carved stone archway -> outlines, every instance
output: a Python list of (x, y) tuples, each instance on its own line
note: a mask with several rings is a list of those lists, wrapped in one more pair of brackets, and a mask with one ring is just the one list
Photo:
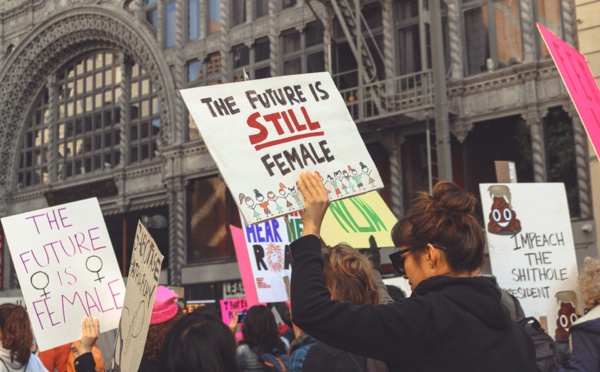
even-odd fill
[(119, 14), (100, 8), (85, 7), (70, 10), (48, 19), (31, 32), (12, 53), (0, 74), (0, 133), (4, 134), (0, 138), (0, 190), (8, 191), (11, 187), (16, 155), (18, 150), (18, 139), (33, 101), (47, 81), (47, 77), (70, 60), (78, 56), (94, 50), (107, 49), (123, 52), (137, 62), (150, 74), (152, 83), (160, 102), (161, 112), (161, 133), (158, 141), (160, 146), (171, 144), (174, 122), (175, 86), (170, 76), (168, 66), (162, 58), (162, 54), (150, 32), (135, 20), (127, 18), (127, 13)]

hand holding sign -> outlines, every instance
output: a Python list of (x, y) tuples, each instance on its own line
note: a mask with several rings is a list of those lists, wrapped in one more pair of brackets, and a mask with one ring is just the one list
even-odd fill
[(305, 208), (302, 217), (303, 229), (302, 236), (311, 234), (319, 236), (322, 223), (329, 204), (329, 199), (325, 188), (320, 178), (308, 171), (300, 174), (297, 182), (299, 189), (305, 200)]

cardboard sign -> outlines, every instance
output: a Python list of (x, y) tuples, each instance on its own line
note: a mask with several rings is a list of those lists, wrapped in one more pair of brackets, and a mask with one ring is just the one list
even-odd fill
[(597, 156), (600, 148), (600, 93), (594, 77), (589, 67), (584, 55), (559, 38), (554, 34), (539, 23), (537, 23), (538, 28), (563, 80), (573, 102), (593, 145)]
[[(300, 236), (302, 229), (300, 213), (294, 213), (288, 216), (289, 224), (291, 229), (289, 229), (284, 218), (278, 218), (252, 225), (244, 225), (243, 230), (245, 239), (243, 244), (236, 244), (235, 246), (240, 272), (248, 301), (248, 305), (252, 306), (261, 303), (284, 302), (289, 300), (286, 289), (286, 279), (289, 283), (291, 276), (291, 256), (289, 248), (289, 244), (296, 238)], [(256, 303), (251, 297), (254, 290), (257, 294)]]
[(153, 306), (164, 256), (160, 252), (154, 240), (142, 223), (138, 221), (134, 242), (124, 302), (116, 340), (114, 358), (112, 368), (122, 372), (137, 371), (142, 359), (152, 313)]
[(2, 222), (12, 258), (34, 331), (40, 350), (45, 350), (77, 340), (81, 337), (81, 323), (84, 317), (93, 316), (100, 319), (101, 333), (118, 327), (125, 293), (125, 288), (108, 232), (97, 199), (93, 198), (3, 218)]
[(572, 322), (572, 314), (583, 315), (582, 308), (577, 306), (582, 300), (576, 293), (578, 286), (578, 272), (566, 194), (563, 183), (522, 183), (518, 184), (480, 184), (480, 190), (492, 271), (500, 286), (519, 299), (526, 315), (536, 317), (547, 316), (550, 335), (558, 339), (568, 338), (568, 328)]
[(332, 246), (342, 242), (348, 244), (354, 248), (369, 248), (369, 237), (373, 235), (379, 247), (394, 247), (391, 237), (391, 231), (397, 220), (377, 191), (373, 191), (362, 195), (332, 202), (327, 211), (321, 229), (321, 237), (326, 244)]
[(284, 215), (304, 208), (303, 200), (295, 185), (300, 173), (307, 170), (318, 171), (332, 200), (348, 197), (383, 187), (383, 183), (345, 104), (328, 72), (288, 76), (186, 89), (180, 92), (210, 152), (234, 197), (239, 205), (246, 222), (251, 224)]
[(221, 312), (222, 319), (224, 324), (228, 325), (239, 315), (248, 310), (249, 307), (245, 298), (230, 298), (220, 300)]

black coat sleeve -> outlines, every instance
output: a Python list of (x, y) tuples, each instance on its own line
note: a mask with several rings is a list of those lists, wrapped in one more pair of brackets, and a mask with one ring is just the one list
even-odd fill
[(81, 354), (79, 357), (76, 358), (74, 363), (76, 372), (95, 372), (95, 362), (93, 356), (91, 352)]

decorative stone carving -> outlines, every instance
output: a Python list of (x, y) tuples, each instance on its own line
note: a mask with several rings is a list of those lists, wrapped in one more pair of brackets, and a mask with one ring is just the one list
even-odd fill
[(461, 143), (463, 143), (469, 133), (473, 128), (473, 123), (468, 121), (463, 118), (457, 118), (450, 121), (450, 131), (457, 139)]
[(53, 19), (49, 20), (29, 34), (11, 55), (0, 74), (0, 79), (3, 83), (0, 87), (0, 132), (7, 134), (0, 139), (0, 187), (10, 185), (14, 168), (18, 138), (27, 113), (32, 103), (32, 97), (36, 96), (51, 74), (64, 63), (73, 58), (91, 51), (101, 49), (109, 49), (122, 51), (141, 64), (144, 69), (149, 73), (160, 103), (162, 131), (158, 140), (159, 145), (170, 142), (170, 126), (173, 121), (172, 107), (173, 97), (169, 97), (167, 92), (173, 91), (172, 81), (168, 79), (168, 69), (161, 60), (160, 53), (149, 36), (134, 28), (117, 14), (98, 8), (87, 8), (64, 12)]

